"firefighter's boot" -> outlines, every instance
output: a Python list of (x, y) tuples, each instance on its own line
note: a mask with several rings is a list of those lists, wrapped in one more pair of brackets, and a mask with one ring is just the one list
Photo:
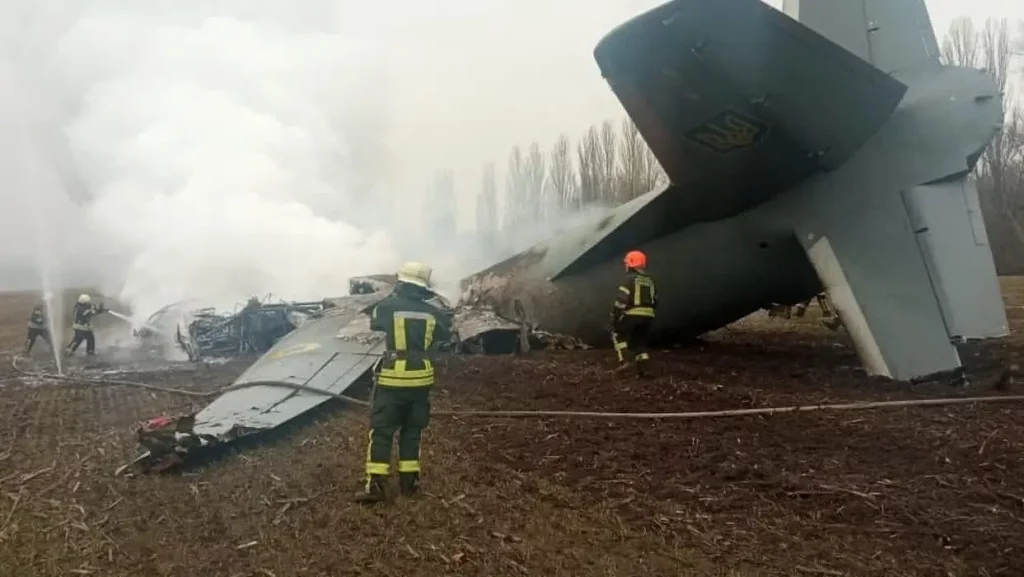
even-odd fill
[(636, 361), (636, 368), (638, 377), (643, 378), (648, 378), (652, 376), (649, 369), (649, 357), (643, 352), (642, 354), (637, 356)]
[(385, 482), (385, 477), (381, 475), (370, 475), (363, 490), (355, 494), (352, 500), (357, 503), (366, 504), (370, 504), (382, 502), (386, 499)]
[(404, 472), (399, 474), (399, 481), (401, 493), (403, 496), (410, 497), (419, 493), (420, 486), (419, 479), (419, 474), (415, 472)]

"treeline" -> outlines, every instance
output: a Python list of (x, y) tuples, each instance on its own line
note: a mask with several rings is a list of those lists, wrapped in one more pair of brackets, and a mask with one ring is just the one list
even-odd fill
[[(1021, 223), (1024, 218), (1024, 113), (1019, 102), (1009, 90), (1015, 44), (1007, 19), (987, 19), (980, 28), (970, 18), (962, 17), (953, 22), (943, 41), (942, 51), (945, 61), (950, 64), (982, 69), (993, 78), (1000, 91), (1006, 115), (1002, 130), (995, 136), (978, 163), (975, 173), (989, 240), (999, 273), (1005, 275), (1024, 275), (1024, 227)], [(1016, 41), (1017, 47), (1024, 47), (1024, 38)]]
[[(475, 228), (483, 251), (490, 252), (505, 244), (505, 232), (516, 231), (516, 236), (524, 236), (524, 231), (539, 230), (552, 220), (581, 211), (589, 207), (619, 205), (664, 184), (668, 179), (632, 121), (627, 117), (617, 124), (610, 121), (591, 126), (576, 143), (566, 134), (560, 135), (548, 149), (542, 149), (540, 143), (534, 142), (525, 147), (518, 145), (513, 147), (501, 172), (496, 162), (488, 162), (482, 167), (476, 200)], [(450, 179), (450, 171), (442, 170), (435, 177), (435, 189), (446, 187), (453, 188)], [(434, 193), (434, 198), (443, 198), (443, 194)], [(499, 183), (499, 173), (504, 181)]]

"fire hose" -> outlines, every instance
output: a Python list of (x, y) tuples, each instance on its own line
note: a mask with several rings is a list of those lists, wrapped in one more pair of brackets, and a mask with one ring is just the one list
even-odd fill
[[(843, 403), (833, 403), (708, 411), (672, 412), (654, 413), (640, 412), (561, 411), (539, 410), (438, 410), (431, 413), (440, 416), (499, 418), (542, 418), (567, 417), (637, 419), (691, 419), (762, 415), (818, 411), (835, 411), (858, 410), (892, 407), (927, 406), (942, 406), (994, 402), (1011, 402), (1024, 401), (1024, 395), (992, 395), (988, 396), (960, 397)], [(23, 375), (43, 379), (101, 385), (137, 387), (153, 391), (203, 398), (217, 396), (229, 391), (260, 386), (270, 386), (311, 393), (366, 407), (370, 406), (370, 402), (345, 395), (296, 384), (277, 382), (253, 382), (227, 386), (211, 391), (196, 391), (158, 386), (138, 381), (70, 376), (24, 370), (17, 365), (17, 356), (12, 361), (13, 369)]]

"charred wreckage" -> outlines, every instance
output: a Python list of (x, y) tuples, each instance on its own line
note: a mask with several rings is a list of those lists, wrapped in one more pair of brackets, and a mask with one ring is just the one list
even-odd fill
[[(139, 443), (146, 452), (118, 472), (134, 467), (145, 472), (158, 472), (179, 464), (199, 449), (216, 447), (252, 434), (272, 429), (339, 395), (368, 374), (384, 351), (383, 336), (369, 329), (369, 311), (392, 291), (397, 281), (393, 274), (351, 278), (348, 296), (313, 302), (263, 303), (253, 297), (239, 311), (225, 315), (209, 308), (189, 309), (187, 302), (171, 304), (154, 313), (136, 336), (152, 342), (169, 335), (192, 362), (260, 353), (264, 354), (210, 404), (196, 413), (174, 417), (162, 416), (146, 422), (136, 430)], [(451, 312), (457, 339), (441, 348), (448, 353), (507, 354), (534, 348), (588, 348), (579, 340), (537, 329), (528, 323), (508, 319), (471, 297), (454, 306), (441, 295), (434, 295), (433, 303)]]
[(252, 297), (241, 309), (232, 313), (221, 313), (210, 307), (191, 309), (186, 302), (166, 306), (150, 316), (145, 325), (134, 333), (145, 341), (155, 342), (169, 334), (176, 345), (192, 362), (264, 353), (279, 339), (332, 306), (330, 301), (266, 303)]

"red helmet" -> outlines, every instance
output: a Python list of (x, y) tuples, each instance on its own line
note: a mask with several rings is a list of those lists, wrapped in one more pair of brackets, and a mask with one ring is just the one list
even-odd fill
[(645, 268), (647, 263), (647, 256), (641, 251), (634, 250), (626, 253), (624, 260), (625, 267), (628, 269), (633, 268)]

